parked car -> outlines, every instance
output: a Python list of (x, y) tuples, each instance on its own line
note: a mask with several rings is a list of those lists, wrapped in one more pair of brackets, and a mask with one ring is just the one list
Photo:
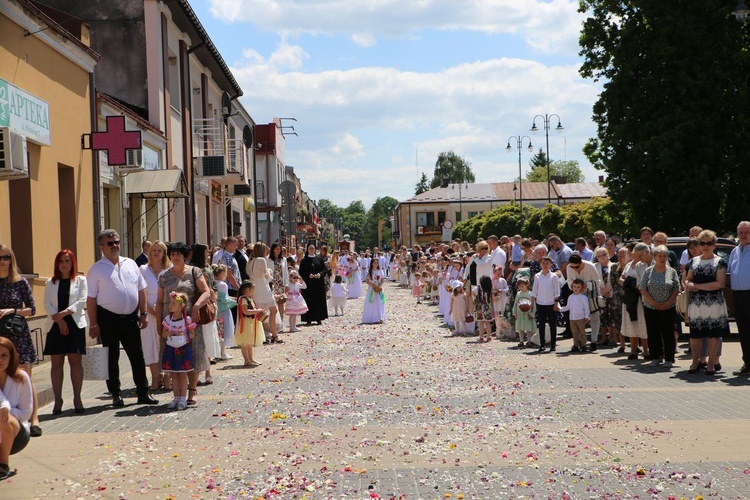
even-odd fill
[[(737, 245), (736, 241), (726, 238), (717, 238), (717, 244), (714, 252), (728, 263), (730, 253)], [(666, 246), (676, 253), (678, 260), (686, 248), (689, 237), (669, 237)], [(724, 295), (727, 306), (730, 319), (734, 319), (734, 308), (733, 299), (730, 286), (731, 275), (727, 272), (727, 278), (724, 290)]]

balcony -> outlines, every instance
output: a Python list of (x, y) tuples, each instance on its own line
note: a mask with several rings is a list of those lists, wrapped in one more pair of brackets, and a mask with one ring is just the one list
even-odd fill
[(247, 149), (241, 139), (227, 139), (227, 129), (222, 120), (210, 118), (193, 119), (193, 138), (196, 169), (198, 178), (210, 178), (224, 185), (241, 185), (248, 186), (249, 182), (247, 154)]

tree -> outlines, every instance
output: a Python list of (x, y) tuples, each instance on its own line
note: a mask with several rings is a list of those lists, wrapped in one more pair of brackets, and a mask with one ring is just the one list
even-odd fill
[(358, 213), (364, 214), (368, 211), (361, 200), (356, 200), (349, 203), (351, 204), (343, 210), (347, 213), (353, 214)]
[[(585, 178), (581, 170), (577, 161), (572, 160), (566, 161), (557, 160), (550, 163), (550, 179), (554, 180), (555, 177), (562, 177), (566, 179), (566, 182), (571, 183), (583, 182)], [(526, 181), (531, 182), (548, 182), (546, 165), (543, 167), (532, 167), (532, 170), (528, 171), (526, 175)]]
[(433, 176), (430, 188), (440, 187), (444, 177), (447, 177), (449, 183), (475, 183), (475, 177), (471, 169), (470, 163), (466, 161), (463, 157), (456, 155), (452, 150), (440, 153), (436, 162)]
[(734, 4), (725, 0), (706, 0), (699, 2), (682, 2), (678, 10), (669, 2), (647, 2), (636, 0), (581, 0), (579, 10), (588, 16), (583, 25), (580, 41), (584, 62), (579, 72), (584, 77), (605, 83), (593, 110), (593, 119), (597, 125), (597, 136), (588, 141), (583, 151), (594, 166), (607, 174), (606, 185), (609, 195), (617, 206), (630, 209), (634, 226), (647, 225), (670, 232), (683, 233), (691, 224), (720, 229), (731, 228), (750, 211), (750, 177), (743, 168), (750, 163), (750, 148), (746, 148), (746, 137), (750, 135), (749, 100), (750, 70), (749, 27), (732, 21), (730, 13)]
[(318, 201), (319, 215), (332, 223), (337, 223), (338, 218), (342, 217), (343, 211), (341, 208), (334, 204), (328, 199), (321, 199)]
[(415, 196), (424, 193), (430, 189), (430, 182), (425, 173), (423, 172), (421, 177), (415, 188)]
[[(394, 214), (395, 207), (398, 205), (398, 200), (389, 196), (378, 197), (368, 211), (364, 231), (364, 240), (362, 246), (378, 247), (382, 245), (383, 241), (389, 242), (391, 234), (391, 226), (390, 219)], [(380, 220), (385, 221), (381, 233), (381, 241), (378, 241), (378, 229)]]
[(547, 161), (547, 155), (540, 146), (538, 151), (529, 161), (529, 166), (531, 167), (532, 171), (538, 168), (544, 168), (546, 171)]

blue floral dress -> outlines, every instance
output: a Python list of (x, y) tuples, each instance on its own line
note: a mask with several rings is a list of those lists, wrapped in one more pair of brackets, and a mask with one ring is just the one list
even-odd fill
[[(727, 309), (722, 289), (711, 291), (699, 290), (691, 293), (688, 313), (690, 326), (690, 338), (714, 338), (728, 336), (729, 330)], [(727, 269), (727, 261), (715, 255), (712, 259), (706, 260), (696, 257), (690, 262), (694, 284), (704, 284), (716, 281), (717, 272), (721, 269)]]
[(181, 372), (189, 372), (193, 371), (194, 366), (193, 343), (189, 337), (189, 333), (195, 330), (197, 324), (188, 316), (175, 320), (170, 315), (161, 323), (170, 336), (187, 336), (185, 344), (179, 347), (173, 347), (168, 344), (165, 346), (162, 359), (162, 371), (174, 373)]
[[(31, 308), (31, 316), (35, 315), (36, 310), (31, 288), (28, 282), (25, 278), (21, 277), (20, 280), (10, 284), (6, 279), (0, 279), (0, 309), (5, 309), (10, 308), (21, 309), (27, 307)], [(38, 359), (36, 350), (32, 341), (28, 324), (26, 323), (23, 330), (20, 334), (9, 334), (5, 332), (0, 332), (1, 335), (11, 340), (18, 353), (21, 364), (35, 363)]]

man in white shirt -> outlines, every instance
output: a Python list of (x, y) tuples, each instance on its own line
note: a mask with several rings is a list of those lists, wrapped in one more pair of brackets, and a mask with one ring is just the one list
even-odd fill
[(576, 250), (581, 256), (584, 261), (593, 262), (594, 252), (590, 249), (589, 249), (585, 238), (581, 237), (575, 238), (575, 246)]
[(502, 267), (504, 270), (507, 262), (507, 255), (506, 253), (499, 244), (498, 236), (492, 235), (487, 238), (487, 242), (490, 248), (490, 254), (492, 258), (492, 262), (494, 267)]
[(129, 359), (138, 398), (138, 404), (158, 404), (158, 401), (148, 394), (148, 383), (140, 332), (148, 323), (148, 316), (146, 312), (146, 282), (133, 260), (120, 256), (120, 238), (116, 230), (106, 229), (98, 235), (98, 244), (103, 257), (91, 266), (87, 274), (88, 291), (87, 308), (90, 324), (89, 334), (93, 338), (101, 337), (102, 344), (109, 348), (109, 378), (106, 382), (115, 408), (124, 407), (119, 378), (119, 350), (121, 344)]

